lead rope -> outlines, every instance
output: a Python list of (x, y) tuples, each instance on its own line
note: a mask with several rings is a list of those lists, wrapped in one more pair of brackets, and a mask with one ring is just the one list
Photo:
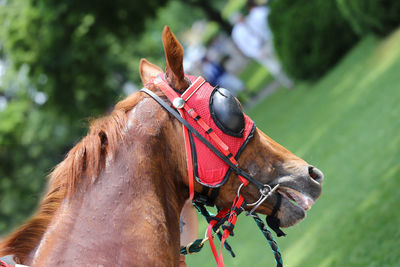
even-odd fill
[(267, 227), (261, 219), (256, 213), (251, 214), (251, 215), (254, 220), (264, 236), (267, 240), (273, 252), (277, 267), (281, 267), (283, 266), (283, 262), (280, 250), (270, 231), (269, 231)]
[[(221, 209), (217, 215), (213, 215), (209, 213), (204, 204), (192, 202), (194, 206), (206, 220), (209, 223), (214, 220), (218, 222), (213, 228), (214, 232), (213, 237), (217, 236), (221, 241), (222, 237), (222, 234), (219, 228), (228, 218), (227, 214), (227, 210), (221, 211)], [(197, 239), (186, 246), (180, 249), (180, 254), (186, 255), (195, 253), (200, 252), (203, 247), (204, 243), (210, 239), (207, 235), (203, 238)], [(223, 247), (229, 252), (232, 257), (236, 256), (231, 247), (226, 241)]]
[[(267, 240), (270, 247), (273, 252), (275, 261), (277, 267), (283, 267), (283, 261), (281, 253), (277, 243), (274, 239), (271, 232), (262, 220), (256, 213), (252, 213), (251, 216), (262, 233)], [(196, 240), (184, 247), (180, 248), (180, 254), (188, 255), (200, 252), (204, 246), (204, 244), (209, 240), (209, 236), (204, 238), (201, 238)], [(205, 206), (200, 204), (194, 203), (195, 208), (201, 213), (208, 223), (209, 222), (216, 217), (209, 213)], [(230, 253), (232, 257), (236, 257), (232, 250), (232, 249), (226, 241), (224, 244), (225, 247)], [(213, 235), (213, 236), (217, 235), (221, 241), (222, 236), (220, 231), (218, 228)]]

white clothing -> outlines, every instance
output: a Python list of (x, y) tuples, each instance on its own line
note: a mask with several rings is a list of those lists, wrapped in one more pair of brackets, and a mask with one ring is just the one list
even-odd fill
[(269, 9), (265, 6), (258, 6), (252, 8), (244, 21), (240, 21), (234, 25), (232, 32), (232, 38), (234, 42), (244, 55), (255, 60), (263, 66), (283, 85), (287, 87), (291, 87), (292, 83), (282, 71), (279, 61), (275, 58), (273, 45), (272, 34), (269, 29), (267, 20), (269, 13)]
[(232, 38), (237, 47), (239, 48), (242, 53), (248, 57), (253, 58), (258, 58), (260, 55), (260, 49), (262, 45), (262, 41), (257, 38), (255, 38), (253, 34), (249, 31), (247, 25), (243, 22), (238, 22), (240, 23), (235, 24), (232, 31)]

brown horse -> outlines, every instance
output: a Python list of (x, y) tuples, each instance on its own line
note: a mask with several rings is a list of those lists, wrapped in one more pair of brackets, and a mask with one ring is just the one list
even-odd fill
[[(118, 103), (110, 115), (92, 122), (88, 133), (69, 153), (51, 174), (47, 190), (36, 214), (22, 226), (0, 243), (0, 256), (13, 254), (18, 263), (35, 266), (170, 266), (179, 264), (179, 216), (188, 194), (188, 175), (182, 125), (146, 94), (138, 92)], [(320, 195), (323, 176), (321, 172), (293, 154), (257, 129), (239, 159), (239, 166), (262, 183), (280, 183), (280, 190), (272, 194), (256, 211), (267, 215), (271, 213), (280, 193), (283, 197), (277, 216), (281, 227), (289, 227), (303, 219), (306, 211)], [(169, 28), (165, 27), (163, 34), (163, 41), (166, 57), (166, 78), (171, 87), (183, 92), (189, 85), (185, 78), (182, 65), (183, 49)], [(219, 207), (230, 207), (241, 183), (232, 172), (228, 180), (221, 188), (216, 203)], [(161, 69), (143, 59), (140, 63), (140, 74), (144, 85), (161, 97), (161, 91), (151, 82), (153, 77), (162, 73)], [(251, 185), (242, 189), (243, 196), (251, 203), (260, 197), (257, 188)], [(195, 182), (195, 191), (199, 192), (203, 186)]]

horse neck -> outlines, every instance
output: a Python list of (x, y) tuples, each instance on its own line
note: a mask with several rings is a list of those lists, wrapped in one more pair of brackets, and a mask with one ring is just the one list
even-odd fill
[[(130, 149), (123, 149), (119, 151), (112, 163), (108, 163), (95, 182), (88, 185), (82, 184), (69, 200), (65, 200), (58, 211), (43, 238), (35, 254), (32, 265), (39, 266), (59, 266), (77, 263), (84, 266), (94, 264), (107, 266), (111, 265), (122, 266), (142, 265), (146, 266), (161, 265), (177, 265), (179, 258), (179, 216), (185, 200), (187, 189), (182, 181), (178, 164), (170, 156), (175, 153), (173, 144), (167, 143), (164, 136), (150, 137), (137, 136), (136, 140), (129, 140), (133, 144)], [(90, 181), (89, 176), (84, 181)]]

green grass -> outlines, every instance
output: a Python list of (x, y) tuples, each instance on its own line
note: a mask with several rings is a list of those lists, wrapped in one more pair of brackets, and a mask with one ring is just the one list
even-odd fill
[[(287, 230), (288, 236), (277, 240), (283, 253), (284, 266), (398, 266), (400, 260), (400, 119), (400, 30), (385, 39), (379, 40), (371, 37), (364, 40), (354, 48), (344, 60), (317, 84), (300, 84), (293, 90), (280, 90), (248, 112), (260, 128), (277, 141), (324, 172), (326, 177), (323, 187), (323, 194), (310, 211), (306, 220)], [(238, 220), (235, 236), (228, 239), (238, 256), (233, 260), (226, 252), (224, 258), (227, 266), (274, 266), (272, 254), (265, 241), (255, 226), (254, 222), (242, 215)], [(199, 255), (186, 256), (189, 266), (216, 266), (208, 245)], [(206, 228), (203, 222), (201, 230)]]
[(273, 77), (269, 74), (268, 70), (266, 69), (258, 63), (253, 60), (249, 62), (249, 63), (239, 75), (239, 78), (243, 81), (250, 92), (257, 92), (265, 88), (268, 84), (269, 83), (273, 81)]
[(245, 85), (246, 91), (239, 92), (238, 97), (242, 103), (242, 104), (249, 100), (250, 96), (256, 94), (262, 90), (271, 83), (274, 79), (270, 74), (267, 69), (252, 59), (245, 68), (239, 73), (238, 78), (242, 80)]

